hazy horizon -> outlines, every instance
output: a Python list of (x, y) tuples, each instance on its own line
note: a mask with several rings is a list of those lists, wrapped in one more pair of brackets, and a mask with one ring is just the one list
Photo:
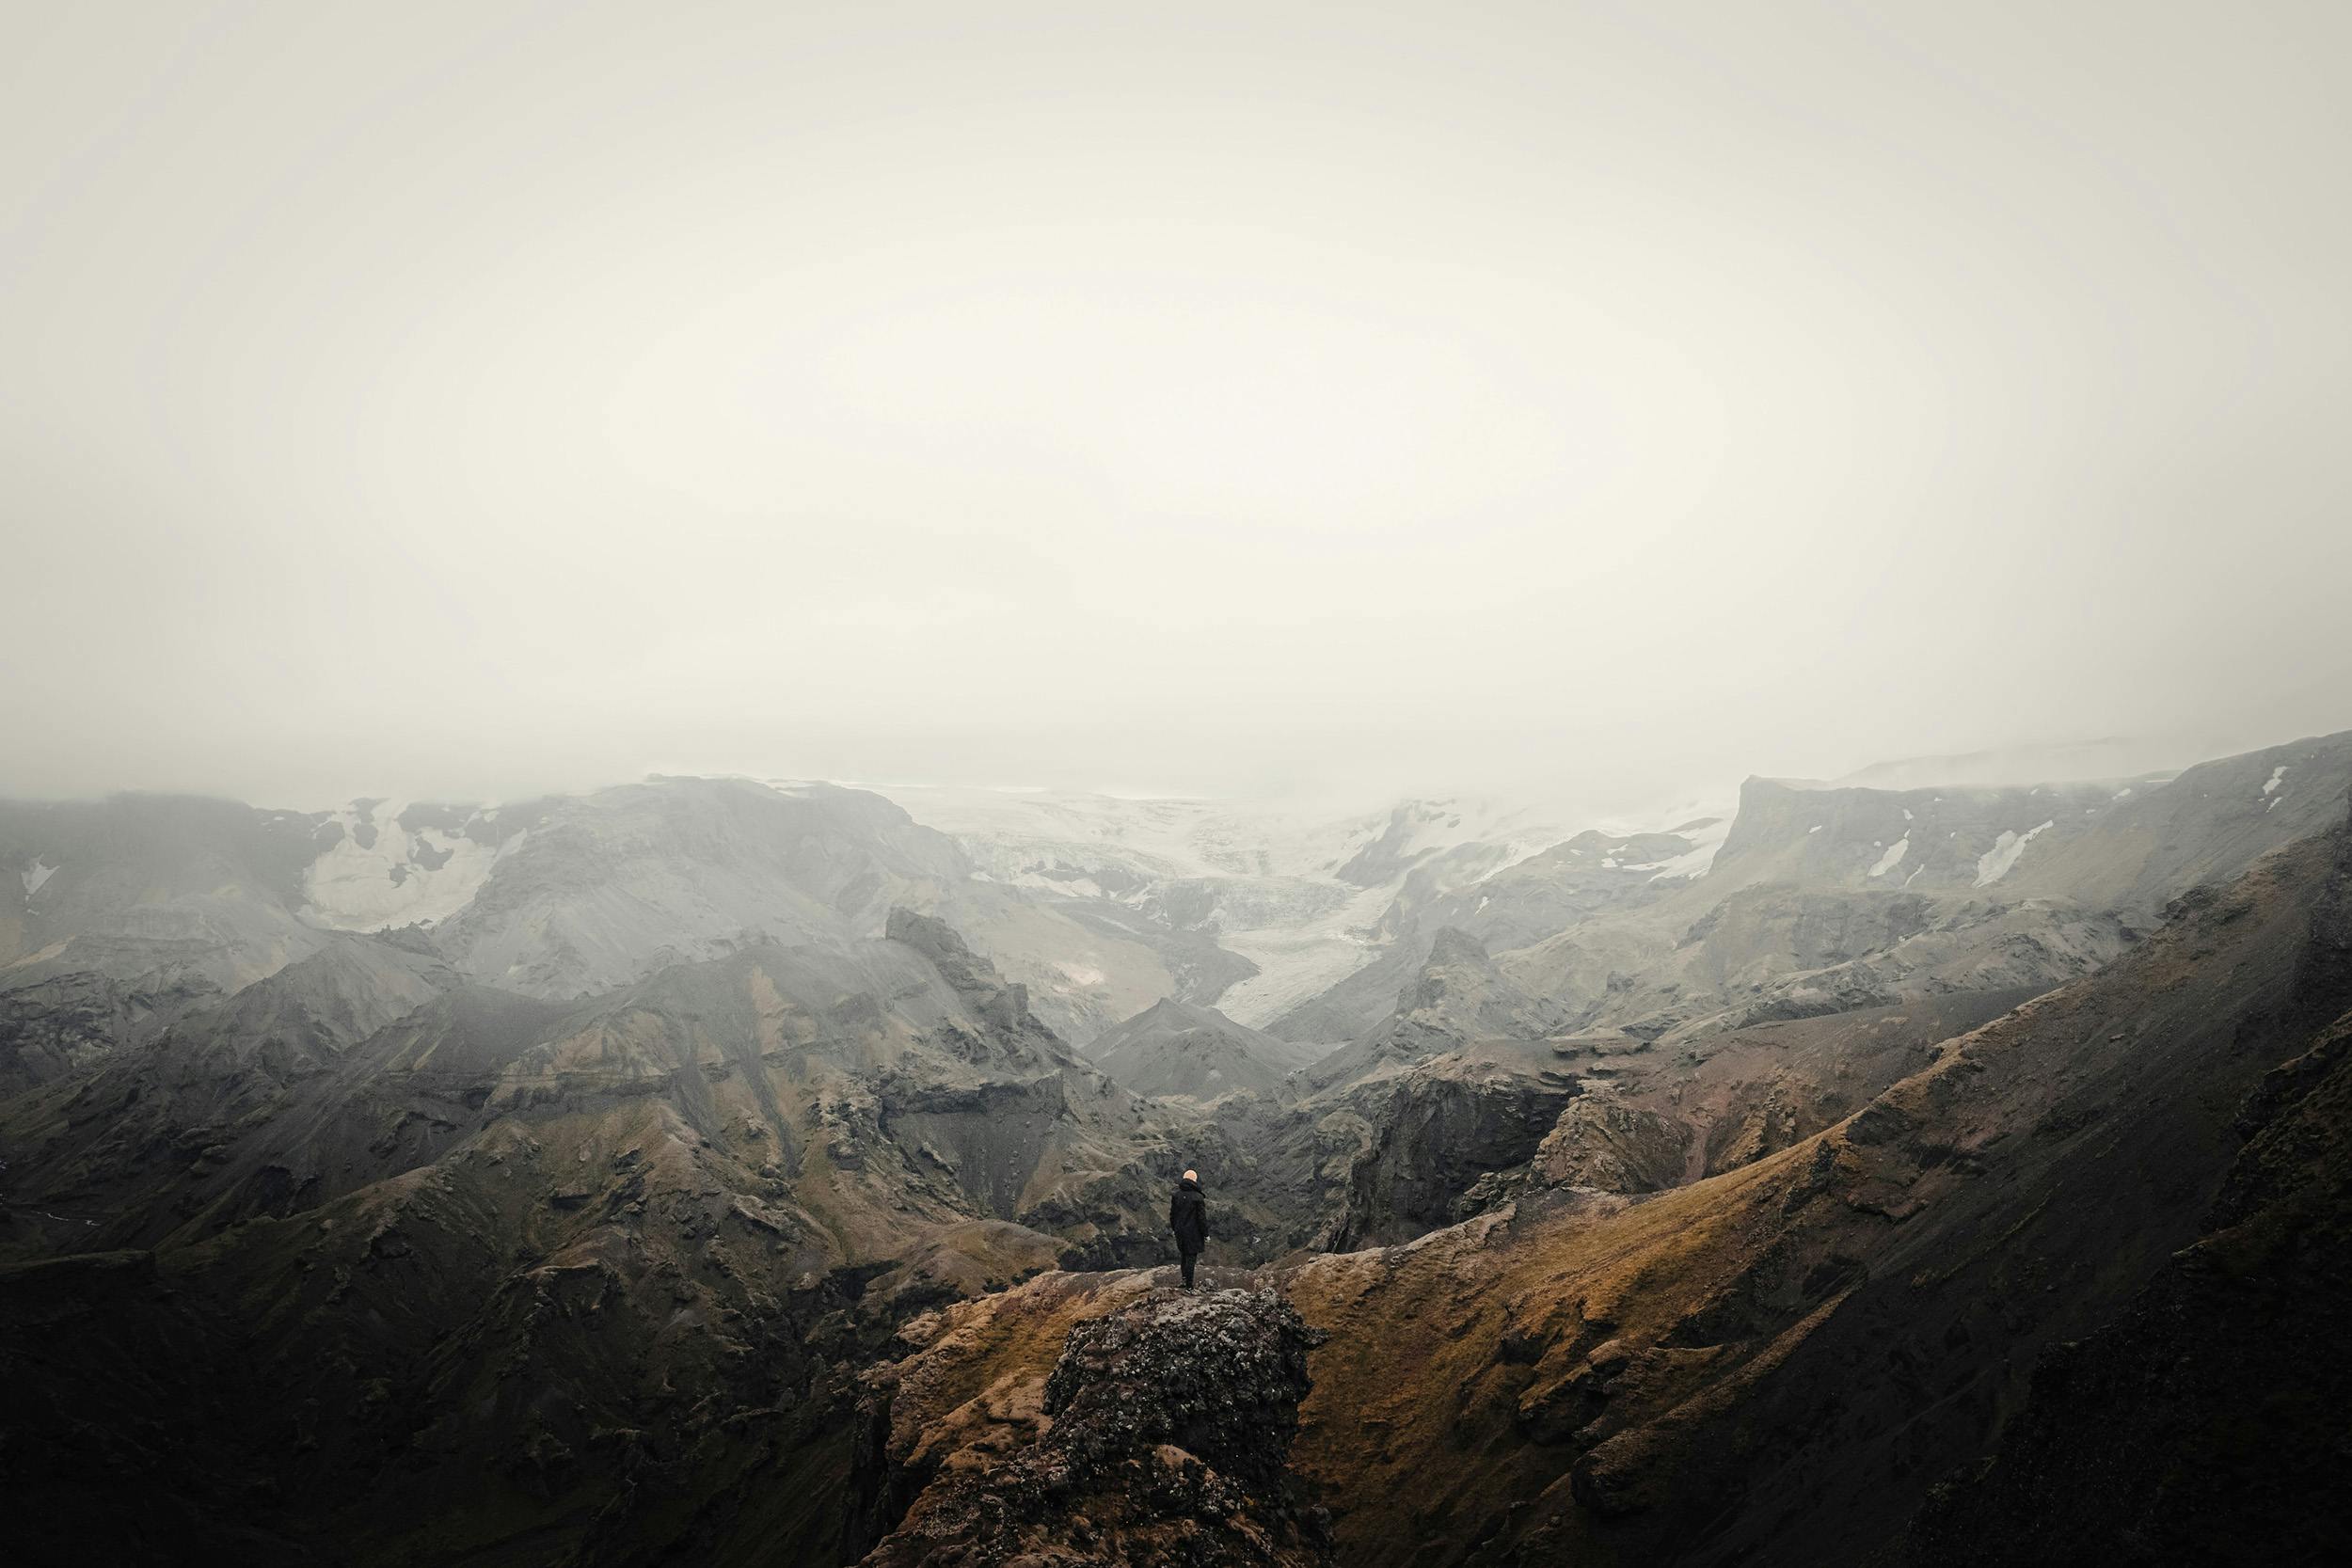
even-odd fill
[(187, 790), (307, 809), (368, 795), (502, 800), (679, 771), (1250, 798), (1468, 792), (1562, 798), (1605, 812), (1756, 774), (1833, 777), (1884, 760), (2129, 736), (2187, 760), (2352, 726), (2344, 406), (2352, 214), (2328, 198), (2348, 127), (2329, 70), (2352, 38), (2344, 7), (1658, 8), (1014, 9), (424, 6), (377, 12), (272, 6), (15, 10), (0, 150), (9, 613), (0, 619), (0, 795)]
[(1382, 811), (1407, 799), (1477, 800), (1536, 814), (1559, 826), (1625, 831), (1671, 827), (1694, 815), (1731, 807), (1742, 779), (1758, 775), (1787, 784), (1909, 789), (1937, 784), (1956, 788), (2084, 782), (2165, 773), (2227, 756), (2318, 736), (2314, 734), (2206, 742), (2120, 736), (1912, 757), (1876, 757), (1851, 768), (1774, 773), (1756, 769), (1717, 777), (1663, 780), (1640, 773), (1574, 784), (1546, 783), (1385, 784), (1377, 781), (1222, 791), (981, 779), (868, 778), (765, 772), (752, 768), (654, 768), (630, 776), (556, 780), (501, 795), (415, 789), (366, 791), (329, 799), (237, 795), (225, 790), (126, 787), (42, 796), (0, 788), (0, 800), (60, 803), (128, 794), (177, 795), (230, 800), (266, 810), (332, 813), (362, 800), (492, 807), (543, 797), (585, 795), (627, 784), (679, 778), (739, 779), (781, 788), (814, 783), (881, 794), (905, 804), (904, 795), (956, 793), (1188, 802), (1327, 820)]

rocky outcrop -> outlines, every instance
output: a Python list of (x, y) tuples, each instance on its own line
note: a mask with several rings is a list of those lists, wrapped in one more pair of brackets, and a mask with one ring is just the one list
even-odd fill
[(1549, 1069), (1534, 1075), (1483, 1062), (1449, 1057), (1388, 1082), (1386, 1101), (1369, 1114), (1376, 1134), (1351, 1167), (1343, 1210), (1333, 1227), (1329, 1243), (1334, 1250), (1401, 1241), (1457, 1218), (1457, 1207), (1482, 1180), (1524, 1164), (1536, 1151), (1580, 1088), (1575, 1078)]
[(1426, 958), (1397, 994), (1393, 1010), (1369, 1036), (1315, 1062), (1305, 1077), (1311, 1086), (1329, 1089), (1401, 1065), (1419, 1063), (1480, 1041), (1540, 1039), (1561, 1029), (1569, 1020), (1564, 1008), (1531, 994), (1502, 973), (1477, 939), (1455, 927), (1438, 931)]
[(1457, 1042), (1485, 1037), (1538, 1038), (1557, 1030), (1565, 1020), (1559, 1008), (1518, 989), (1497, 971), (1485, 945), (1466, 931), (1448, 927), (1438, 931), (1419, 976), (1399, 995), (1396, 1018), (1390, 1031), (1395, 1050), (1408, 1055), (1423, 1050), (1427, 1041)]
[(1629, 1194), (1659, 1191), (1683, 1180), (1691, 1132), (1684, 1125), (1656, 1112), (1628, 1104), (1606, 1088), (1593, 1088), (1572, 1100), (1539, 1147), (1532, 1162), (1534, 1177), (1549, 1185), (1582, 1187)]
[[(938, 1568), (987, 1564), (1255, 1564), (1296, 1568), (1330, 1561), (1326, 1517), (1300, 1497), (1286, 1466), (1316, 1337), (1280, 1297), (1268, 1291), (1222, 1290), (1199, 1293), (1152, 1290), (1108, 1314), (1075, 1323), (1048, 1375), (1015, 1368), (952, 1409), (934, 1410), (924, 1402), (961, 1386), (927, 1377), (921, 1362), (873, 1377), (866, 1427), (890, 1433), (863, 1479), (877, 1495), (905, 1494), (910, 1473), (928, 1478), (895, 1528), (862, 1560), (872, 1568)], [(940, 1353), (952, 1360), (965, 1346), (951, 1341)]]
[(1027, 1059), (1041, 1065), (1067, 1066), (1075, 1061), (1062, 1042), (1031, 1013), (1026, 986), (1005, 981), (993, 965), (973, 952), (958, 932), (943, 921), (902, 907), (892, 908), (885, 926), (886, 938), (917, 952), (986, 1026), (1007, 1062)]

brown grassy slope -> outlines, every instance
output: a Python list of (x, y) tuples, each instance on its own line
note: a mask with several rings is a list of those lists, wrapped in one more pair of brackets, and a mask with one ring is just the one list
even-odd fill
[(2311, 962), (2312, 910), (2344, 873), (2341, 833), (2282, 850), (2224, 892), (2196, 895), (2166, 932), (2109, 968), (1947, 1044), (1933, 1066), (1897, 1085), (1836, 1129), (1744, 1169), (1630, 1205), (1552, 1197), (1395, 1249), (1316, 1260), (1292, 1276), (1293, 1300), (1331, 1339), (1318, 1354), (1296, 1463), (1325, 1486), (1338, 1517), (1341, 1558), (1365, 1563), (1543, 1560), (1566, 1553), (1582, 1561), (1851, 1560), (1891, 1540), (1933, 1480), (1989, 1449), (2041, 1348), (2103, 1323), (2194, 1231), (2237, 1148), (2232, 1115), (2265, 1071), (2308, 1041), (2320, 998), (2343, 990), (2344, 975)]

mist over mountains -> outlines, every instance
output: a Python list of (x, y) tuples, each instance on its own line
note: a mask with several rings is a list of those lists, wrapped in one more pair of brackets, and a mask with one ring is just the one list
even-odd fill
[[(2262, 1445), (2229, 1436), (2266, 1376), (2340, 1386), (2346, 1368), (2311, 1292), (2342, 1276), (2341, 1129), (2328, 1118), (2351, 999), (2352, 733), (2130, 777), (1991, 785), (1909, 764), (1877, 784), (1749, 780), (1722, 811), (1626, 830), (1460, 800), (1328, 819), (1204, 801), (676, 778), (485, 808), (375, 800), (310, 814), (167, 796), (0, 805), (0, 1137), (8, 1481), (34, 1554), (239, 1552), (259, 1562), (999, 1560), (1374, 1562), (1943, 1560), (1987, 1533), (2027, 1561), (2113, 1530), (2188, 1557), (2251, 1528), (2293, 1558), (2345, 1523), (2319, 1476), (2271, 1452), (2327, 1441), (2328, 1404), (2267, 1405)], [(2136, 1430), (2145, 1471), (2085, 1492), (2065, 1433), (2119, 1391), (2192, 1297), (2225, 1346), (2183, 1359), (2171, 1424)], [(1216, 1214), (1204, 1297), (1168, 1291), (1166, 1190), (1184, 1167), (1201, 1170)], [(2241, 1260), (2215, 1286), (2198, 1249)]]
[(2352, 1562), (2352, 694), (2347, 135), (2343, 0), (1321, 6), (417, 0), (403, 4), (14, 6), (0, 79), (0, 1568), (235, 1562), (245, 1568), (2122, 1568)]

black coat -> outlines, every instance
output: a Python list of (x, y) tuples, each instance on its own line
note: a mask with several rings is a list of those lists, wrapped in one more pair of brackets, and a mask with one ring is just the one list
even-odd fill
[(1176, 1236), (1180, 1252), (1186, 1255), (1200, 1254), (1209, 1235), (1205, 1197), (1200, 1188), (1194, 1181), (1181, 1181), (1171, 1197), (1168, 1222)]

